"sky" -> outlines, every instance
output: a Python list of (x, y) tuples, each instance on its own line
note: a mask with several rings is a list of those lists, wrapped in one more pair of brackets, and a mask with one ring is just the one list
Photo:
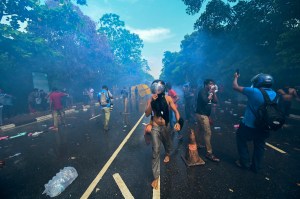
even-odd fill
[(144, 47), (142, 51), (142, 56), (147, 60), (151, 70), (149, 73), (155, 78), (158, 78), (161, 72), (162, 66), (162, 60), (164, 52), (167, 51), (175, 52), (180, 50), (180, 44), (185, 35), (193, 33), (193, 25), (199, 16), (198, 15), (192, 16), (188, 15), (185, 11), (186, 7), (182, 1), (183, 0), (87, 0), (87, 6), (80, 6), (80, 7), (84, 14), (88, 16), (93, 20), (97, 22), (105, 13), (113, 13), (119, 15), (121, 20), (125, 22), (125, 26), (130, 32), (138, 34), (144, 43)]

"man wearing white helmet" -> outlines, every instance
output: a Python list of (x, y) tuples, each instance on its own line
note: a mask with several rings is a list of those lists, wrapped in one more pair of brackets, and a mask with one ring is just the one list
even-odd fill
[[(152, 128), (151, 132), (153, 148), (152, 146), (152, 170), (154, 179), (151, 185), (154, 189), (158, 189), (158, 180), (160, 173), (160, 142), (162, 142), (165, 149), (166, 153), (164, 160), (165, 163), (169, 163), (170, 159), (171, 145), (170, 128), (174, 128), (175, 131), (179, 131), (182, 126), (182, 119), (180, 119), (180, 115), (171, 97), (165, 95), (165, 83), (160, 80), (155, 80), (151, 86), (152, 97), (148, 101), (145, 112), (147, 118), (153, 113), (152, 122)], [(169, 122), (169, 107), (175, 112), (176, 121), (177, 121), (174, 127), (170, 127)]]
[[(245, 87), (239, 86), (237, 81), (240, 75), (236, 72), (234, 75), (233, 85), (233, 89), (245, 95), (248, 99), (247, 106), (245, 112), (244, 117), (236, 133), (236, 139), (237, 147), (239, 155), (239, 160), (236, 161), (236, 165), (242, 168), (249, 169), (257, 173), (261, 167), (261, 165), (264, 155), (264, 151), (265, 141), (269, 136), (269, 132), (258, 128), (255, 124), (256, 117), (256, 113), (259, 108), (264, 102), (264, 98), (261, 89), (266, 92), (272, 102), (276, 96), (276, 92), (271, 89), (273, 82), (273, 77), (267, 74), (259, 74), (255, 76), (251, 79), (252, 85), (251, 87)], [(253, 152), (252, 161), (250, 161), (250, 156), (247, 145), (247, 141), (253, 141)]]

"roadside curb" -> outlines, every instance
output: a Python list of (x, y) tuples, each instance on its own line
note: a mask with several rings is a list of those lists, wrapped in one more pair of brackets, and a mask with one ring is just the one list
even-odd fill
[[(47, 120), (52, 119), (52, 114), (47, 114), (49, 115), (46, 115), (39, 117), (31, 119), (29, 119), (25, 121), (13, 124), (11, 124), (5, 125), (0, 127), (1, 132), (3, 132), (17, 127), (20, 126), (31, 123), (35, 122), (39, 122)], [(70, 109), (69, 109), (65, 111), (65, 114), (68, 114), (76, 112), (74, 108)]]

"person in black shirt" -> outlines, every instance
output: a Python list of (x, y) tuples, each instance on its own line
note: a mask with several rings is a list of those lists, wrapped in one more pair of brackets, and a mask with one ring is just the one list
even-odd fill
[(206, 157), (208, 159), (215, 162), (219, 162), (221, 160), (215, 156), (212, 151), (212, 148), (210, 140), (211, 140), (211, 131), (209, 117), (211, 113), (211, 104), (213, 103), (217, 103), (218, 99), (217, 100), (216, 89), (217, 87), (212, 79), (206, 79), (204, 82), (204, 88), (201, 89), (198, 94), (197, 100), (196, 117), (200, 126), (204, 132), (204, 139), (206, 147), (207, 152)]

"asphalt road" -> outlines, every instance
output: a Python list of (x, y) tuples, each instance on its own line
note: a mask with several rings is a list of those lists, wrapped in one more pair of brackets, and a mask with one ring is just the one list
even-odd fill
[[(114, 109), (111, 114), (110, 131), (104, 132), (102, 122), (103, 115), (92, 119), (92, 113), (90, 109), (86, 111), (80, 110), (78, 112), (67, 115), (67, 127), (60, 127), (58, 134), (48, 129), (52, 124), (52, 120), (41, 122), (18, 128), (2, 133), (1, 136), (13, 136), (22, 132), (33, 133), (39, 131), (46, 131), (37, 137), (25, 136), (0, 141), (0, 159), (5, 161), (5, 166), (0, 169), (0, 198), (49, 198), (49, 196), (43, 195), (44, 185), (61, 169), (67, 166), (73, 166), (78, 172), (78, 178), (56, 198), (80, 198), (85, 195), (91, 198), (125, 198), (117, 184), (115, 178), (120, 177), (126, 186), (129, 194), (135, 198), (153, 198), (158, 193), (153, 191), (150, 185), (152, 180), (151, 161), (151, 144), (148, 136), (144, 137), (143, 124), (148, 122), (150, 118), (143, 118), (137, 123), (142, 116), (145, 106), (144, 101), (132, 106), (128, 116), (129, 122), (128, 128), (123, 127), (122, 105), (120, 100), (116, 100)], [(300, 198), (300, 137), (298, 133), (300, 125), (298, 120), (289, 119), (286, 127), (279, 131), (272, 134), (267, 142), (287, 153), (284, 154), (268, 146), (265, 147), (264, 169), (259, 174), (237, 168), (233, 162), (238, 158), (235, 143), (235, 129), (233, 125), (238, 124), (244, 108), (235, 104), (221, 104), (212, 116), (214, 123), (213, 127), (222, 127), (218, 130), (213, 129), (212, 145), (215, 154), (221, 159), (221, 163), (215, 163), (205, 159), (205, 149), (199, 149), (199, 154), (206, 162), (204, 166), (187, 167), (180, 156), (186, 153), (189, 133), (187, 123), (183, 130), (184, 140), (180, 141), (173, 135), (173, 151), (169, 165), (162, 162), (164, 151), (162, 146), (161, 161), (160, 198)], [(95, 114), (101, 114), (100, 109), (96, 107)], [(12, 156), (21, 152), (21, 154), (13, 157)], [(123, 143), (123, 148), (119, 145)]]

